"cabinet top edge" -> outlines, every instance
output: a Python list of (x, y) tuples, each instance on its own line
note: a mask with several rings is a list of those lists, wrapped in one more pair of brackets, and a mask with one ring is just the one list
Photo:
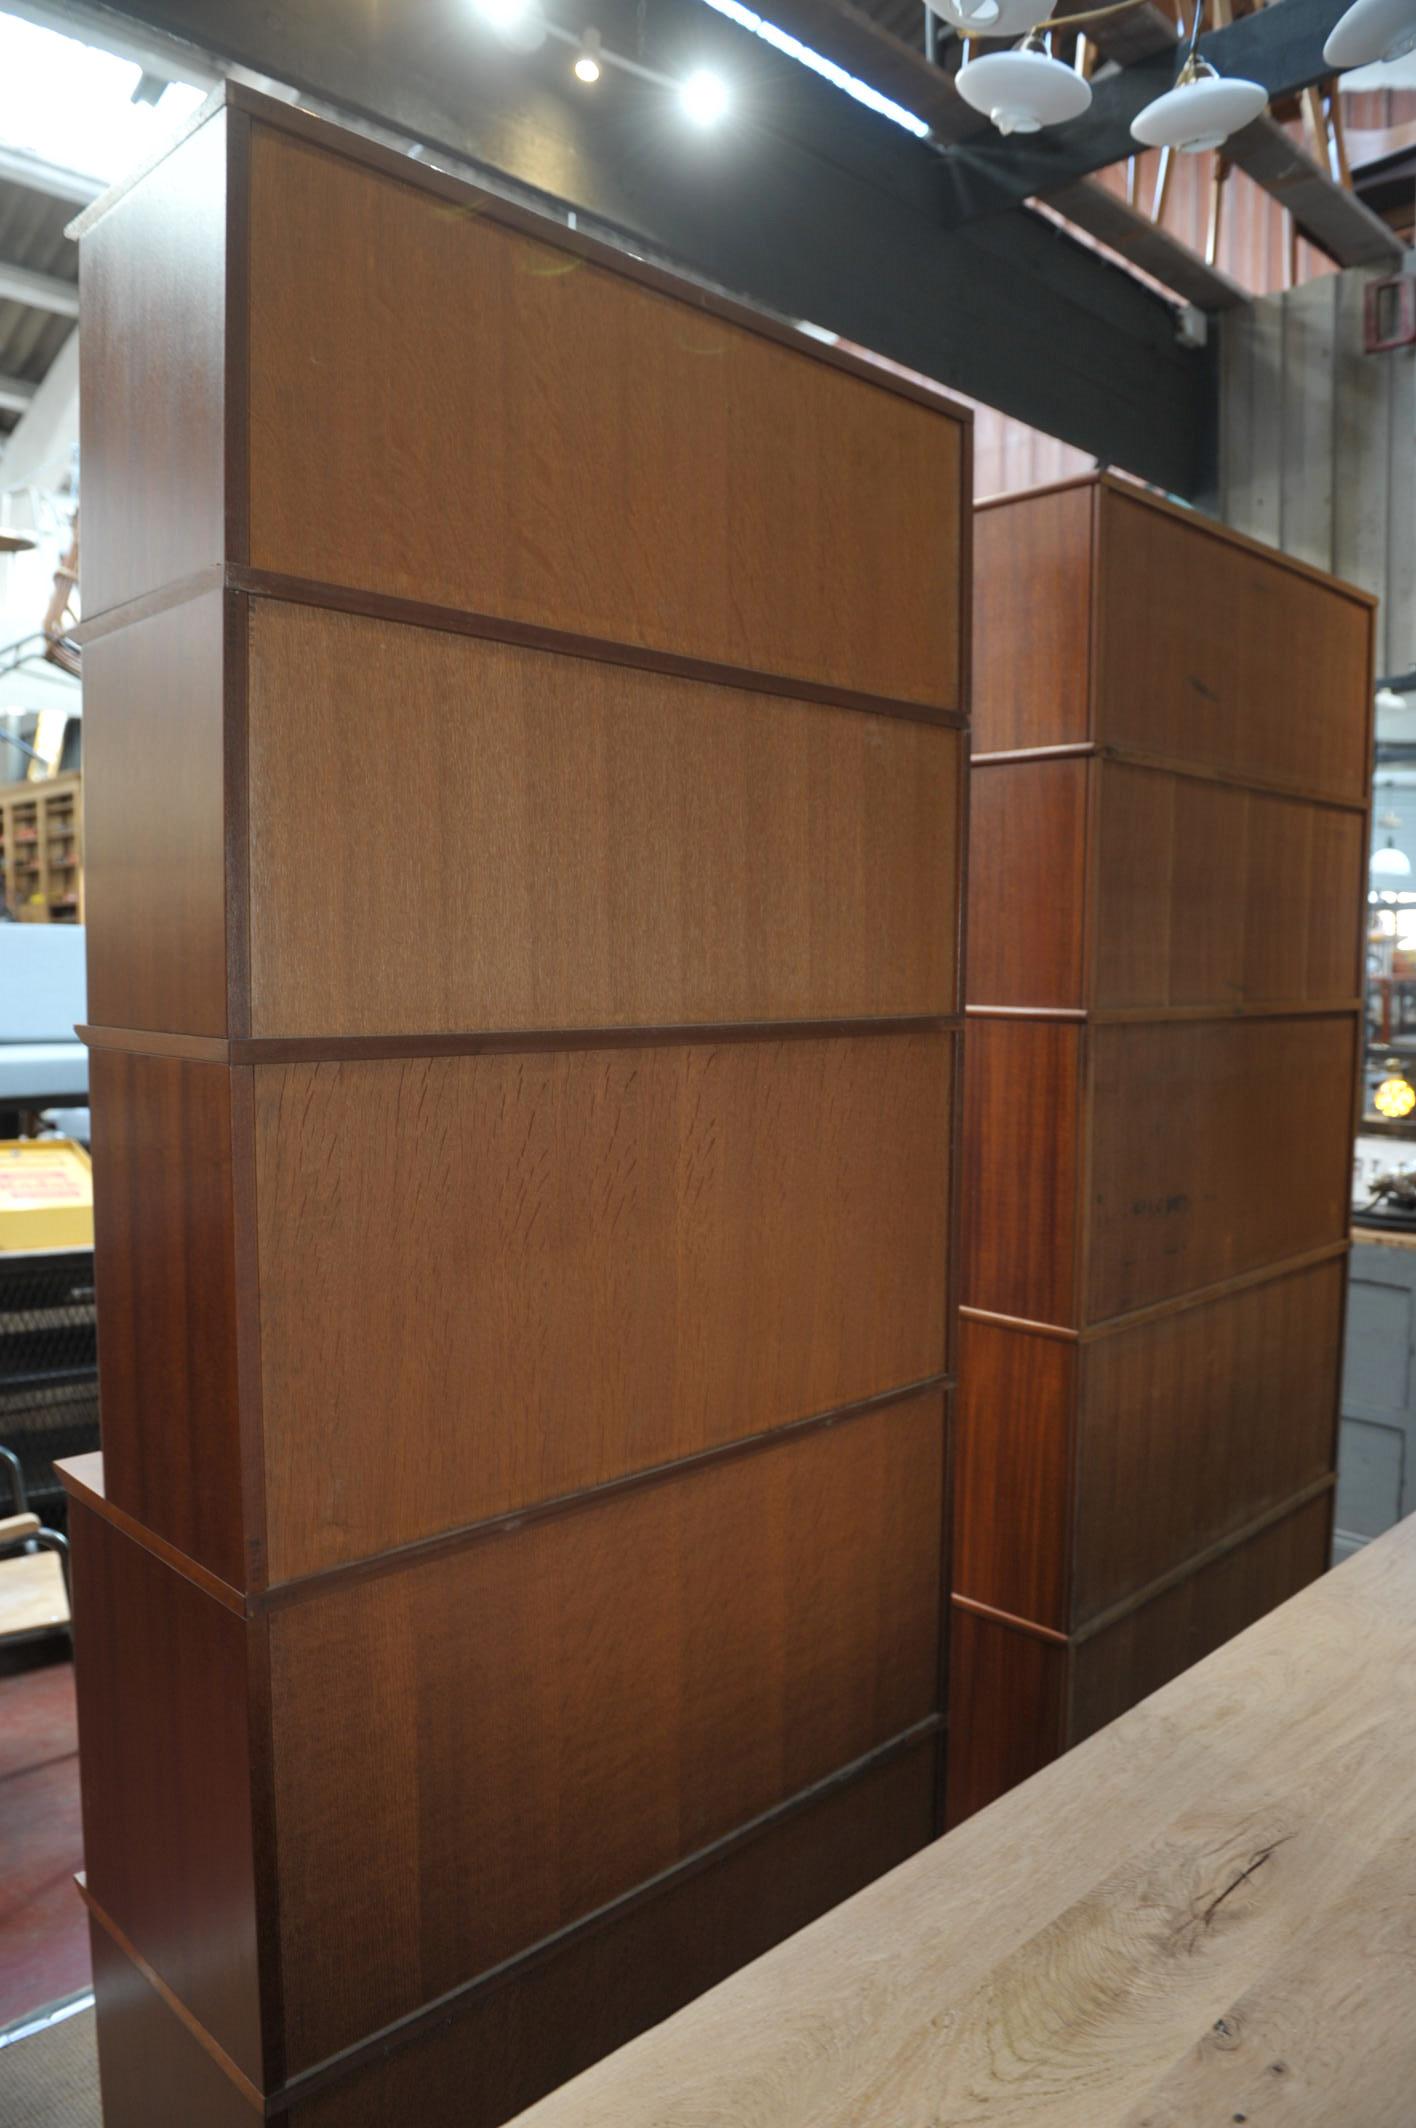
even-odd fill
[[(782, 346), (952, 421), (966, 434), (973, 428), (974, 410), (939, 385), (889, 366), (886, 362), (815, 337), (788, 318), (694, 279), (689, 266), (667, 267), (639, 257), (607, 239), (568, 227), (552, 213), (524, 205), (456, 170), (421, 159), (359, 131), (352, 117), (333, 119), (229, 80), (220, 84), (173, 138), (105, 191), (68, 225), (67, 235), (81, 241), (137, 186), (204, 126), (225, 112), (234, 112), (445, 201), (474, 205), (481, 218), (549, 245)], [(434, 150), (452, 164), (462, 160), (453, 149)], [(961, 496), (967, 518), (968, 496)]]
[(1057, 480), (976, 499), (975, 514), (1030, 503), (1060, 494), (1091, 489), (1146, 507), (1199, 533), (1249, 553), (1374, 611), (1379, 602), (1376, 595), (1349, 581), (1224, 523), (1189, 505), (1161, 495), (1135, 479), (1108, 469), (1096, 469)]

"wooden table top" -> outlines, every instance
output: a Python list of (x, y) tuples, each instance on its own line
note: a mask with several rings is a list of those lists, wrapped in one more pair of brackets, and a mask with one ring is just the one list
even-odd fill
[(1416, 1517), (1411, 1518), (1156, 1695), (878, 1883), (518, 2118), (526, 2128), (1041, 2128), (1409, 2128), (1416, 2120)]

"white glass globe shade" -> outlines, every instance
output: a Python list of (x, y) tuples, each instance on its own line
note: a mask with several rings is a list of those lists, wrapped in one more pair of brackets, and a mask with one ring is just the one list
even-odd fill
[(1132, 135), (1141, 145), (1195, 152), (1213, 149), (1260, 114), (1267, 107), (1268, 97), (1261, 85), (1241, 79), (1202, 74), (1198, 78), (1181, 83), (1142, 109), (1130, 126)]
[(965, 33), (1004, 36), (1019, 36), (1051, 14), (1050, 0), (926, 0), (926, 4), (934, 14), (951, 27)]
[(1087, 82), (1061, 61), (1037, 51), (1017, 50), (986, 55), (963, 66), (956, 77), (957, 92), (971, 107), (987, 115), (1002, 134), (1027, 133), (1077, 117), (1089, 107), (1093, 95)]
[(1329, 34), (1323, 48), (1323, 58), (1331, 67), (1345, 69), (1400, 57), (1416, 47), (1416, 0), (1354, 0)]
[(1369, 870), (1372, 875), (1388, 877), (1405, 877), (1410, 875), (1412, 868), (1410, 858), (1402, 851), (1394, 847), (1389, 837), (1387, 845), (1373, 854), (1370, 860)]

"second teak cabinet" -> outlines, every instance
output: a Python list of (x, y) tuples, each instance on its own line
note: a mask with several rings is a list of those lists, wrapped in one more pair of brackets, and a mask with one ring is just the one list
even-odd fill
[(1359, 1028), (1360, 943), (1371, 715), (1371, 604), (1361, 593), (1106, 476), (985, 504), (976, 514), (973, 742), (959, 1409), (957, 1413), (949, 1810), (957, 1820), (1107, 1721), (1322, 1571), (1328, 1558)]

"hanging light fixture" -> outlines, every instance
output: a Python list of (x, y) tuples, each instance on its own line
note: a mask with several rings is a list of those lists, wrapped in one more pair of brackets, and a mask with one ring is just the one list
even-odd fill
[(1403, 1071), (1400, 1060), (1390, 1056), (1386, 1061), (1385, 1076), (1376, 1088), (1373, 1095), (1373, 1106), (1378, 1114), (1390, 1120), (1401, 1120), (1409, 1117), (1416, 1108), (1416, 1091)]
[(1194, 13), (1184, 59), (1174, 87), (1143, 108), (1130, 125), (1131, 136), (1143, 146), (1193, 153), (1210, 151), (1261, 114), (1269, 100), (1261, 84), (1235, 77), (1221, 77), (1213, 66), (1198, 54), (1197, 44), (1204, 11), (1203, 0), (1194, 0)]
[(926, 0), (926, 4), (937, 17), (964, 36), (1017, 36), (1035, 27), (1053, 11), (1046, 0)]
[(1354, 0), (1329, 33), (1323, 48), (1324, 61), (1333, 68), (1346, 69), (1396, 59), (1416, 49), (1416, 0)]
[(1048, 52), (1040, 29), (1035, 29), (1013, 50), (970, 59), (955, 76), (958, 93), (973, 108), (985, 114), (1002, 134), (1030, 134), (1081, 115), (1089, 107), (1093, 95), (1086, 79)]
[(1412, 869), (1410, 857), (1403, 851), (1394, 846), (1393, 833), (1401, 827), (1400, 816), (1390, 811), (1380, 816), (1378, 827), (1387, 832), (1385, 845), (1372, 854), (1369, 864), (1370, 875), (1393, 878), (1410, 876)]

